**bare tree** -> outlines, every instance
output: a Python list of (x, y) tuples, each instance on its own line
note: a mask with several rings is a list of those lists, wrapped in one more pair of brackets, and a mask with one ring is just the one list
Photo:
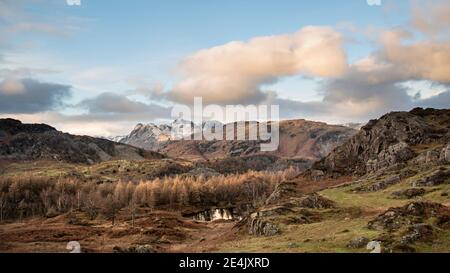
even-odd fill
[(7, 195), (5, 193), (1, 193), (0, 196), (0, 223), (2, 223), (4, 219), (4, 212), (6, 208), (7, 204)]

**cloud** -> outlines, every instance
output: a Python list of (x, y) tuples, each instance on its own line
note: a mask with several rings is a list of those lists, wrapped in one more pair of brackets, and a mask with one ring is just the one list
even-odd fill
[(428, 107), (440, 109), (448, 109), (450, 106), (450, 90), (449, 90), (439, 94), (426, 99), (421, 99), (415, 102), (414, 103), (415, 106), (420, 107), (424, 107), (428, 108)]
[(434, 81), (444, 83), (450, 83), (450, 44), (448, 41), (444, 42), (439, 42), (430, 40), (426, 40), (415, 42), (406, 43), (409, 37), (405, 32), (395, 31), (385, 31), (381, 36), (382, 50), (380, 57), (381, 60), (393, 66), (397, 75), (401, 74), (405, 79), (421, 79)]
[(22, 94), (25, 92), (25, 88), (24, 84), (20, 81), (12, 78), (8, 79), (6, 79), (1, 83), (0, 84), (0, 93), (3, 95), (8, 96)]
[(71, 95), (71, 88), (70, 86), (58, 84), (41, 82), (33, 79), (5, 79), (0, 84), (0, 113), (36, 113), (54, 109), (62, 105), (63, 100)]
[(130, 99), (126, 96), (107, 92), (108, 93), (103, 93), (93, 98), (85, 99), (74, 107), (85, 109), (88, 111), (86, 118), (91, 119), (116, 121), (114, 120), (152, 120), (160, 118), (166, 118), (170, 116), (171, 109), (168, 107), (164, 107), (156, 104), (139, 102)]
[(230, 103), (246, 103), (262, 101), (266, 96), (260, 89), (262, 85), (276, 82), (283, 77), (295, 75), (302, 75), (324, 77), (336, 77), (342, 74), (346, 69), (346, 55), (343, 48), (341, 34), (328, 27), (306, 27), (293, 34), (252, 38), (247, 42), (233, 42), (220, 46), (200, 51), (186, 58), (179, 66), (183, 79), (176, 84), (169, 96), (175, 101), (184, 103), (191, 102), (194, 96), (202, 96), (205, 102), (225, 104)]
[(95, 114), (96, 113), (146, 113), (153, 112), (157, 113), (159, 111), (163, 108), (155, 104), (148, 104), (132, 100), (125, 96), (113, 93), (106, 92), (99, 95), (93, 98), (83, 100), (78, 106), (84, 108), (88, 109), (89, 113)]
[(411, 23), (413, 27), (421, 32), (426, 35), (435, 37), (444, 34), (448, 34), (450, 30), (450, 2), (443, 0), (429, 0), (425, 1), (414, 1), (412, 7), (412, 18)]

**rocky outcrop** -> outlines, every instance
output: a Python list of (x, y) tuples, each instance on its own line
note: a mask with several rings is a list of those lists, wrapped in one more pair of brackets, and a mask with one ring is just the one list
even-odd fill
[(9, 160), (44, 160), (61, 161), (75, 163), (91, 164), (116, 159), (141, 160), (148, 158), (164, 158), (161, 154), (156, 153), (102, 139), (85, 136), (76, 136), (60, 132), (53, 128), (47, 125), (37, 124), (24, 124), (16, 120), (7, 119), (5, 120), (0, 120), (0, 130), (4, 132), (6, 136), (0, 141), (0, 159)]
[(373, 159), (367, 161), (366, 166), (366, 171), (370, 173), (371, 172), (375, 172), (381, 169), (390, 167), (396, 164), (400, 163), (405, 162), (415, 157), (414, 151), (410, 148), (408, 144), (404, 142), (401, 142), (390, 146), (386, 149), (381, 151), (377, 156), (377, 158)]
[(442, 170), (438, 170), (431, 173), (422, 178), (415, 180), (414, 179), (411, 183), (413, 187), (419, 187), (423, 186), (428, 187), (436, 186), (445, 183), (449, 183), (450, 181), (450, 170), (444, 169)]
[[(413, 147), (419, 145), (426, 145), (432, 143), (439, 145), (447, 145), (440, 153), (439, 158), (446, 160), (448, 159), (448, 143), (450, 138), (449, 128), (450, 120), (450, 110), (446, 110), (424, 109), (418, 108), (408, 112), (395, 112), (387, 114), (377, 120), (372, 120), (360, 130), (357, 134), (344, 144), (338, 147), (325, 158), (313, 165), (313, 169), (323, 171), (329, 175), (363, 175), (370, 172), (374, 172), (398, 164), (409, 161), (416, 156)], [(436, 156), (432, 152), (428, 156), (428, 160), (433, 160)]]
[(280, 233), (280, 231), (279, 227), (275, 224), (263, 219), (259, 217), (250, 217), (248, 230), (250, 235), (259, 236), (272, 236), (276, 235)]
[(416, 224), (409, 227), (406, 233), (402, 238), (401, 240), (401, 244), (410, 244), (419, 241), (427, 241), (431, 239), (434, 233), (434, 230), (432, 226), (427, 224)]
[(441, 161), (442, 162), (446, 163), (450, 163), (450, 143), (446, 145), (441, 151), (439, 158)]
[(394, 231), (400, 228), (405, 226), (423, 223), (423, 222), (431, 217), (440, 217), (444, 215), (449, 215), (450, 212), (448, 208), (438, 203), (428, 202), (413, 202), (402, 207), (392, 208), (389, 209), (385, 212), (378, 216), (373, 220), (368, 223), (369, 229)]
[(422, 188), (408, 188), (410, 189), (406, 189), (393, 192), (392, 195), (393, 197), (401, 199), (410, 199), (415, 197), (422, 196), (426, 193), (426, 190)]
[(374, 192), (382, 190), (387, 188), (393, 185), (398, 184), (401, 180), (401, 179), (400, 175), (391, 175), (391, 176), (381, 179), (374, 183), (367, 185), (358, 187), (353, 191), (360, 192)]
[(266, 201), (266, 205), (275, 204), (280, 202), (280, 201), (296, 195), (297, 193), (297, 189), (296, 191), (297, 184), (294, 182), (290, 182), (286, 181), (288, 182), (284, 182), (277, 185), (273, 193), (268, 197)]
[(334, 208), (336, 207), (335, 202), (332, 201), (318, 194), (314, 193), (306, 196), (302, 197), (293, 203), (297, 206), (302, 208), (319, 209), (323, 209)]

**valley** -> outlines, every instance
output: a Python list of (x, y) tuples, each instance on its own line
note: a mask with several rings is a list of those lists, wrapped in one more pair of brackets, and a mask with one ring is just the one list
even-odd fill
[[(215, 143), (188, 141), (166, 142), (164, 148), (152, 151), (104, 140), (77, 137), (57, 132), (44, 126), (23, 125), (9, 120), (0, 122), (0, 210), (0, 252), (69, 252), (66, 248), (68, 241), (79, 241), (83, 252), (149, 253), (166, 252), (266, 252), (313, 253), (317, 252), (368, 253), (367, 244), (372, 241), (379, 242), (383, 252), (449, 252), (450, 246), (450, 110), (423, 109), (418, 108), (408, 112), (392, 112), (372, 121), (358, 130), (330, 127), (324, 131), (323, 126), (303, 121), (286, 121), (282, 127), (281, 145), (277, 153), (250, 153), (230, 156), (230, 147), (246, 145), (243, 151), (254, 145), (243, 142)], [(202, 152), (199, 158), (193, 153), (205, 145), (219, 147), (214, 153)], [(48, 144), (48, 133), (61, 140), (65, 145)], [(64, 156), (73, 152), (82, 153), (82, 157)]]

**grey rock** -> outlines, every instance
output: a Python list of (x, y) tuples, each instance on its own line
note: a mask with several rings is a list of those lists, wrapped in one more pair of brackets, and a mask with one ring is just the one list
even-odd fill
[(347, 245), (347, 248), (354, 248), (354, 249), (366, 247), (367, 245), (370, 241), (368, 238), (364, 237), (356, 237), (349, 241)]
[(448, 145), (441, 150), (440, 157), (439, 157), (442, 162), (446, 163), (450, 163), (450, 142)]
[(254, 218), (251, 217), (249, 223), (249, 233), (250, 235), (261, 236), (268, 236), (266, 237), (273, 236), (279, 234), (281, 232), (278, 226), (275, 224), (263, 219), (258, 217)]

